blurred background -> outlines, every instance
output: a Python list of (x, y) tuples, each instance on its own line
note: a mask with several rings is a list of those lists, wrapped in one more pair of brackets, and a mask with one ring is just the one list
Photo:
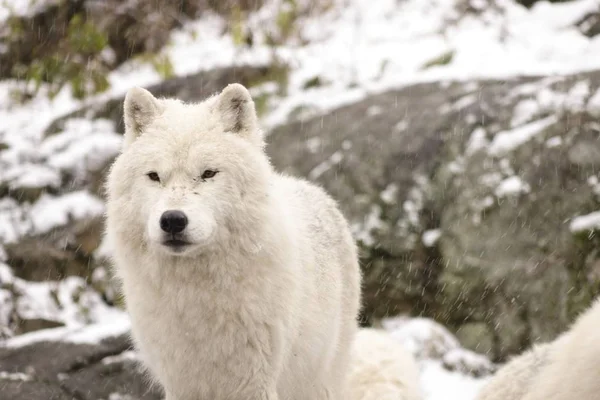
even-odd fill
[(267, 137), (268, 151), (276, 168), (318, 182), (338, 199), (360, 246), (364, 281), (363, 326), (384, 327), (418, 357), (426, 399), (470, 399), (500, 364), (536, 343), (552, 340), (600, 293), (600, 141), (600, 0), (176, 0), (0, 0), (0, 399), (154, 400), (160, 398), (158, 388), (149, 389), (137, 371), (126, 335), (130, 327), (107, 260), (110, 250), (103, 246), (104, 175), (120, 148), (123, 127), (121, 103), (128, 88), (142, 85), (155, 95), (198, 101), (237, 81), (250, 88)]

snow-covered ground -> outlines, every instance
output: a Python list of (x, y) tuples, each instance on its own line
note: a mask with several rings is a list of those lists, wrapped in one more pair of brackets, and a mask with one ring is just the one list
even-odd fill
[[(263, 122), (268, 129), (283, 123), (300, 107), (305, 110), (301, 117), (317, 114), (381, 91), (425, 81), (467, 80), (525, 75), (558, 75), (600, 68), (600, 36), (586, 37), (575, 25), (587, 13), (599, 8), (598, 0), (579, 0), (558, 4), (540, 2), (529, 10), (510, 0), (334, 0), (326, 11), (311, 13), (297, 21), (298, 31), (287, 41), (276, 46), (266, 45), (266, 34), (277, 30), (273, 17), (283, 6), (283, 0), (271, 0), (259, 11), (248, 16), (245, 26), (254, 32), (254, 45), (250, 48), (238, 48), (220, 16), (207, 14), (201, 19), (173, 32), (168, 46), (162, 51), (170, 57), (177, 77), (224, 66), (270, 64), (275, 58), (291, 66), (286, 97), (276, 94), (272, 84), (255, 89), (272, 93)], [(151, 66), (140, 61), (130, 61), (110, 73), (110, 91), (83, 101), (75, 100), (67, 87), (50, 101), (44, 89), (31, 101), (24, 105), (13, 104), (10, 92), (22, 83), (0, 80), (0, 142), (8, 147), (0, 153), (0, 183), (11, 187), (58, 188), (61, 174), (67, 170), (75, 179), (99, 168), (117, 153), (121, 139), (111, 121), (78, 119), (69, 122), (65, 130), (46, 138), (43, 132), (54, 120), (83, 106), (121, 96), (133, 85), (146, 86), (160, 81), (161, 77)], [(43, 233), (78, 218), (102, 215), (103, 204), (100, 198), (86, 190), (59, 195), (43, 195), (32, 204), (0, 197), (0, 283), (10, 283), (23, 293), (17, 308), (36, 317), (54, 319), (64, 323), (66, 327), (23, 335), (9, 340), (8, 345), (18, 345), (45, 337), (57, 340), (91, 340), (128, 330), (128, 321), (122, 312), (104, 306), (98, 295), (75, 278), (60, 282), (30, 283), (14, 277), (8, 267), (2, 245), (16, 242), (25, 235)], [(426, 319), (389, 323), (386, 328), (420, 359), (422, 382), (428, 400), (472, 399), (485, 379), (473, 377), (469, 370), (492, 368), (484, 358), (460, 349), (455, 338)], [(472, 132), (471, 151), (486, 147), (491, 154), (502, 154), (536, 135), (553, 121), (553, 117), (531, 120), (543, 102), (553, 104), (570, 100), (556, 97), (540, 98), (548, 92), (541, 92), (537, 103), (523, 103), (514, 116), (514, 129), (498, 134), (491, 143), (485, 143), (485, 132)], [(496, 196), (501, 197), (529, 191), (527, 185), (516, 177), (496, 178)], [(24, 15), (30, 7), (39, 7), (44, 1), (0, 1), (0, 22), (6, 17), (8, 8)], [(600, 217), (595, 213), (572, 220), (571, 229), (577, 231), (600, 226)], [(587, 106), (571, 101), (569, 107), (585, 106), (600, 116), (600, 93), (591, 94)], [(88, 300), (85, 312), (70, 300), (74, 291), (83, 291)], [(430, 246), (439, 238), (439, 231), (429, 231), (422, 240)], [(4, 305), (0, 310), (0, 324), (11, 310)], [(560, 138), (554, 138), (545, 143), (549, 146), (560, 146)], [(320, 86), (306, 88), (315, 77), (319, 78)], [(423, 343), (441, 343), (432, 350)], [(4, 304), (5, 292), (0, 291), (0, 305)], [(51, 302), (57, 292), (60, 306)], [(428, 339), (437, 334), (438, 342)]]

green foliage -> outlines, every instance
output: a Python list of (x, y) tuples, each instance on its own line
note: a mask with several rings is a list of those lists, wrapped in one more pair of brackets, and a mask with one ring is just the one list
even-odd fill
[(23, 21), (19, 18), (12, 16), (7, 19), (6, 23), (12, 37), (18, 36), (22, 34), (23, 34), (24, 30)]
[(296, 19), (298, 18), (298, 8), (297, 4), (295, 0), (285, 0), (282, 7), (279, 12), (276, 18), (276, 23), (280, 33), (282, 39), (286, 39), (293, 33)]
[(83, 20), (83, 17), (79, 14), (75, 14), (69, 22), (67, 33), (67, 41), (70, 50), (83, 55), (93, 55), (98, 53), (106, 47), (108, 43), (108, 39), (106, 35), (98, 30), (91, 22)]
[(245, 43), (244, 26), (244, 22), (245, 16), (240, 7), (236, 5), (232, 8), (231, 15), (230, 28), (233, 41), (236, 46), (241, 46)]
[(164, 54), (144, 53), (138, 58), (151, 64), (155, 70), (160, 76), (161, 78), (166, 79), (172, 78), (175, 74), (173, 65), (168, 55)]
[(278, 95), (283, 96), (287, 95), (287, 90), (289, 78), (289, 68), (286, 64), (282, 62), (277, 59), (275, 59), (272, 64), (268, 68), (267, 73), (259, 78), (251, 80), (248, 84), (248, 87), (254, 87), (263, 84), (267, 82), (275, 82), (278, 87)]
[[(13, 67), (12, 74), (28, 82), (27, 89), (30, 95), (36, 94), (44, 83), (48, 83), (48, 95), (52, 98), (66, 85), (70, 85), (73, 96), (77, 98), (83, 98), (89, 95), (104, 92), (109, 88), (109, 83), (106, 77), (109, 69), (102, 58), (102, 52), (108, 45), (108, 37), (89, 21), (85, 21), (83, 15), (75, 14), (70, 20), (67, 28), (66, 35), (58, 45), (55, 51), (41, 57), (33, 59), (28, 65), (18, 64)], [(28, 96), (22, 96), (23, 100)]]
[(441, 66), (450, 64), (452, 61), (455, 53), (452, 49), (431, 60), (427, 62), (423, 65), (422, 69), (426, 69), (431, 68), (437, 66)]
[(314, 76), (314, 77), (310, 79), (304, 83), (303, 88), (306, 89), (318, 87), (323, 86), (323, 83), (320, 77), (318, 76)]
[(265, 93), (266, 94), (261, 94), (253, 97), (257, 113), (259, 117), (263, 116), (268, 110), (269, 101), (270, 95)]
[(568, 306), (569, 314), (574, 317), (586, 309), (592, 301), (600, 292), (600, 274), (595, 266), (600, 265), (600, 231), (596, 230), (573, 233), (573, 250), (569, 257), (567, 265), (567, 270), (570, 276), (572, 288), (568, 297)]

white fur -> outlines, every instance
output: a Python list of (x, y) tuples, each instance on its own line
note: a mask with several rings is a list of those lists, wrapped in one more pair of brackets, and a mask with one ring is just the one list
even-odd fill
[(514, 359), (501, 369), (482, 390), (478, 396), (478, 400), (594, 400), (600, 398), (600, 345), (595, 331), (600, 327), (600, 300), (597, 300), (591, 307), (579, 317), (570, 330), (560, 336), (553, 342), (536, 346), (531, 350)]
[(389, 333), (373, 329), (360, 329), (356, 336), (353, 351), (353, 361), (349, 379), (350, 385), (350, 393), (349, 398), (355, 400), (418, 400), (422, 398), (419, 386), (419, 372), (418, 367), (412, 355), (406, 351), (402, 345), (390, 337)]
[(528, 393), (523, 399), (528, 400), (594, 400), (600, 398), (600, 343), (597, 332), (600, 327), (600, 300), (596, 300), (592, 307), (582, 314), (567, 333), (560, 337), (550, 352), (548, 365), (542, 369)]
[[(322, 190), (310, 183), (275, 173), (265, 154), (253, 103), (245, 87), (230, 84), (222, 93), (196, 105), (169, 99), (156, 99), (144, 89), (131, 89), (125, 100), (126, 139), (122, 153), (112, 165), (107, 184), (107, 239), (114, 249), (114, 262), (132, 321), (132, 336), (149, 371), (164, 386), (168, 400), (345, 400), (348, 364), (359, 309), (360, 275), (355, 245), (346, 222), (334, 201)], [(190, 222), (180, 237), (190, 244), (182, 249), (163, 245), (171, 236), (161, 230), (159, 219), (165, 210), (183, 210)], [(220, 171), (211, 179), (200, 179), (205, 170)], [(146, 174), (156, 171), (161, 182), (152, 181)]]
[(498, 371), (482, 389), (478, 395), (477, 400), (521, 400), (530, 388), (533, 382), (537, 377), (540, 371), (548, 362), (548, 356), (551, 344), (538, 345), (511, 360)]

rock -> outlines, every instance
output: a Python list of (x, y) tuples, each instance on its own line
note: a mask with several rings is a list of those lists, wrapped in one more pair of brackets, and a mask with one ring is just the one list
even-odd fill
[[(541, 1), (539, 0), (516, 0), (517, 3), (520, 4), (524, 5), (526, 7), (531, 7), (535, 4)], [(558, 3), (566, 1), (564, 0), (548, 0), (550, 4), (551, 3)], [(565, 0), (567, 1), (569, 0)]]
[(483, 322), (474, 322), (472, 323), (466, 323), (460, 326), (460, 328), (456, 330), (456, 335), (462, 345), (468, 348), (473, 349), (482, 354), (489, 354), (493, 352), (494, 344), (492, 340), (493, 336), (488, 325)]
[(92, 271), (91, 263), (93, 253), (99, 246), (103, 231), (103, 221), (101, 217), (78, 220), (68, 226), (57, 228), (46, 234), (32, 237), (27, 237), (14, 244), (6, 244), (5, 248), (8, 258), (8, 262), (17, 276), (24, 279), (34, 281), (57, 280), (62, 279), (67, 276), (74, 276), (89, 277)]
[(105, 339), (97, 344), (78, 344), (62, 342), (39, 342), (16, 348), (0, 347), (0, 398), (15, 400), (69, 400), (73, 399), (86, 400), (112, 399), (118, 395), (135, 400), (158, 400), (163, 398), (159, 388), (149, 386), (147, 381), (137, 364), (135, 354), (130, 351), (130, 345), (126, 336)]
[(41, 318), (20, 318), (17, 329), (15, 333), (16, 335), (30, 332), (43, 329), (49, 329), (64, 326), (62, 323), (52, 320)]
[(13, 380), (4, 379), (0, 378), (0, 391), (2, 399), (11, 400), (72, 400), (73, 398), (67, 393), (61, 389), (58, 385), (45, 382)]
[(600, 34), (600, 7), (598, 7), (596, 11), (590, 12), (581, 18), (576, 24), (583, 34), (589, 37), (593, 37)]
[[(600, 291), (596, 263), (597, 255), (589, 238), (574, 236), (564, 221), (599, 209), (595, 163), (600, 152), (600, 127), (586, 110), (587, 102), (600, 85), (599, 71), (561, 78), (529, 78), (471, 83), (437, 83), (421, 84), (373, 96), (315, 118), (280, 126), (268, 136), (268, 151), (276, 168), (317, 181), (338, 199), (359, 240), (364, 274), (364, 318), (368, 321), (405, 312), (434, 318), (456, 331), (471, 332), (461, 338), (470, 349), (490, 351), (493, 358), (499, 361), (539, 340), (549, 340), (565, 329), (577, 314)], [(430, 241), (424, 233), (436, 231), (436, 241)]]

